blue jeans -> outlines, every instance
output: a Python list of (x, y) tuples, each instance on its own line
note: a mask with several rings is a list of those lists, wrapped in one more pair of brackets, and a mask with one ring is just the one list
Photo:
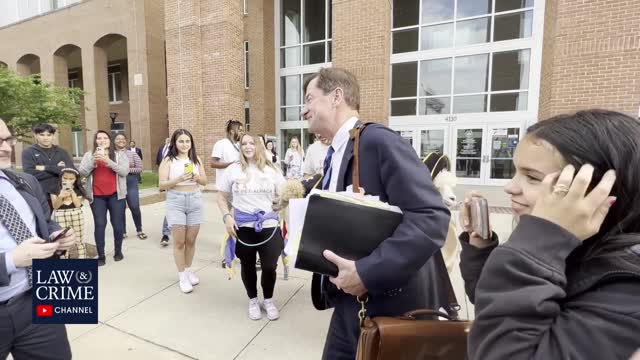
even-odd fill
[(170, 236), (171, 234), (169, 226), (167, 220), (166, 215), (164, 218), (162, 230), (162, 235), (165, 236)]
[[(137, 174), (129, 174), (127, 177), (127, 191), (126, 202), (131, 212), (134, 223), (136, 228), (136, 232), (142, 232), (142, 225), (140, 205), (139, 194), (139, 190), (138, 179)], [(127, 234), (126, 225), (126, 209), (124, 214), (123, 212), (123, 232)]]
[(94, 196), (91, 206), (95, 227), (94, 234), (98, 255), (101, 259), (105, 257), (105, 232), (107, 221), (107, 212), (109, 212), (110, 220), (114, 234), (115, 254), (121, 254), (124, 230), (121, 219), (124, 217), (125, 207), (125, 199), (117, 200), (117, 193), (110, 196)]

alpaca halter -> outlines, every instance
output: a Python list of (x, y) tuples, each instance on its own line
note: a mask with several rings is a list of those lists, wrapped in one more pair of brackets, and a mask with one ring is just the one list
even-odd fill
[[(423, 159), (423, 163), (426, 165), (427, 160), (433, 155), (438, 155), (440, 156), (436, 162), (431, 170), (431, 177), (434, 178), (435, 172), (438, 168), (438, 164), (444, 159), (448, 164), (449, 162), (449, 158), (445, 155), (441, 155), (436, 152), (431, 152)], [(445, 166), (449, 171), (450, 169), (450, 163), (449, 166)]]

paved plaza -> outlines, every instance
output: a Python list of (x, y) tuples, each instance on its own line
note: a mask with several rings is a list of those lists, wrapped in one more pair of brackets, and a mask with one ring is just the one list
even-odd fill
[[(293, 270), (287, 281), (283, 281), (281, 268), (276, 286), (275, 301), (281, 312), (280, 320), (269, 322), (264, 315), (262, 321), (250, 321), (247, 315), (247, 299), (239, 274), (229, 281), (226, 272), (220, 265), (219, 251), (224, 229), (215, 201), (215, 193), (205, 193), (206, 223), (202, 226), (198, 240), (194, 268), (202, 281), (190, 295), (179, 292), (177, 272), (173, 261), (172, 246), (162, 248), (159, 243), (164, 212), (164, 201), (146, 205), (142, 208), (144, 229), (150, 237), (145, 241), (131, 235), (135, 228), (129, 215), (127, 219), (130, 234), (123, 244), (124, 260), (117, 263), (112, 259), (113, 243), (109, 226), (107, 230), (107, 265), (99, 269), (99, 325), (71, 325), (67, 327), (74, 357), (81, 360), (116, 359), (120, 360), (147, 359), (159, 360), (172, 359), (320, 359), (331, 311), (318, 312), (312, 306), (310, 296), (311, 273)], [(511, 215), (492, 214), (494, 228), (505, 239), (511, 225)], [(85, 205), (87, 242), (92, 242), (93, 224), (90, 209)], [(463, 290), (460, 281), (454, 281), (459, 299)], [(155, 195), (155, 189), (142, 192), (144, 199)]]

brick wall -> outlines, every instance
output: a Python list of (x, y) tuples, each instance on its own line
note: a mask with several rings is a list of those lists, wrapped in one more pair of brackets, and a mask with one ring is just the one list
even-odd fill
[(332, 19), (332, 62), (333, 66), (346, 68), (358, 77), (361, 89), (361, 117), (365, 120), (387, 123), (389, 114), (390, 74), (391, 14), (391, 2), (387, 0), (333, 0)]
[[(207, 163), (214, 143), (225, 136), (224, 125), (229, 118), (244, 120), (243, 46), (243, 16), (242, 2), (238, 0), (165, 0), (165, 19), (167, 57), (167, 75), (169, 110), (169, 123), (170, 133), (183, 126), (191, 131), (200, 156)], [(213, 172), (208, 168), (211, 181)]]
[(248, 15), (244, 15), (244, 33), (243, 40), (249, 41), (249, 73), (250, 85), (246, 93), (246, 98), (250, 103), (251, 132), (257, 134), (275, 134), (275, 68), (274, 39), (275, 35), (274, 20), (274, 0), (248, 0)]
[(604, 0), (596, 1), (548, 0), (546, 6), (545, 27), (540, 102), (540, 118), (544, 119), (555, 114), (585, 108), (598, 107), (621, 111), (637, 117), (640, 104), (640, 0)]

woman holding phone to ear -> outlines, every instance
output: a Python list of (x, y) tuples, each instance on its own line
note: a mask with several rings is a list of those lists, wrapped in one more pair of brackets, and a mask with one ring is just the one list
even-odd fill
[(207, 179), (201, 160), (197, 155), (195, 144), (191, 133), (185, 129), (178, 129), (172, 135), (168, 152), (159, 169), (160, 190), (167, 190), (166, 205), (167, 209), (166, 218), (174, 239), (174, 260), (178, 270), (179, 288), (184, 293), (190, 293), (195, 285), (199, 284), (199, 279), (191, 268), (195, 252), (196, 239), (199, 232), (200, 226), (203, 222), (203, 202), (200, 187), (206, 185)]
[(95, 227), (94, 233), (98, 256), (98, 265), (102, 266), (106, 264), (105, 249), (105, 232), (107, 221), (107, 213), (109, 213), (114, 235), (114, 261), (121, 261), (124, 257), (122, 252), (123, 230), (121, 219), (124, 217), (125, 203), (127, 192), (126, 177), (129, 172), (129, 162), (125, 153), (116, 152), (109, 132), (98, 130), (94, 137), (94, 151), (86, 152), (79, 167), (80, 174), (87, 178), (86, 197), (90, 201)]
[[(463, 207), (463, 220), (466, 230), (460, 237), (463, 248), (460, 265), (468, 295), (475, 304), (476, 316), (469, 338), (469, 359), (628, 359), (640, 345), (640, 194), (637, 187), (640, 174), (640, 121), (620, 113), (601, 110), (590, 110), (556, 117), (533, 125), (518, 146), (514, 154), (515, 176), (504, 189), (511, 197), (513, 211), (518, 218), (518, 224), (507, 242), (499, 246), (495, 232), (486, 240), (471, 231), (468, 207)], [(466, 202), (481, 195), (474, 193), (467, 197)]]

